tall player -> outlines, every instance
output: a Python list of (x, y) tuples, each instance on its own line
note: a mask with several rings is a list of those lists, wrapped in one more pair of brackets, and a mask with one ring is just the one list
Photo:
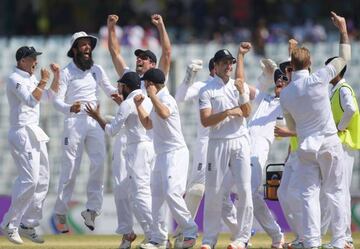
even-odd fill
[(11, 205), (9, 209), (3, 218), (0, 228), (2, 232), (11, 243), (20, 244), (24, 242), (18, 233), (36, 243), (43, 243), (44, 239), (36, 233), (35, 227), (39, 226), (42, 215), (43, 203), (48, 192), (49, 180), (49, 167), (48, 154), (46, 144), (50, 139), (39, 126), (40, 106), (40, 101), (49, 100), (53, 100), (58, 90), (60, 74), (60, 70), (58, 65), (52, 64), (51, 69), (54, 75), (54, 79), (50, 89), (45, 89), (51, 73), (46, 69), (41, 69), (41, 78), (39, 82), (34, 74), (37, 64), (37, 56), (43, 54), (37, 51), (32, 47), (24, 46), (17, 49), (16, 56), (17, 65), (11, 74), (6, 85), (6, 90), (10, 111), (10, 129), (8, 133), (8, 138), (10, 151), (18, 171), (18, 176), (15, 181), (12, 192)]
[[(112, 164), (114, 181), (114, 192), (118, 221), (117, 233), (123, 234), (122, 243), (126, 245), (135, 240), (136, 236), (132, 229), (132, 213), (129, 205), (127, 183), (127, 173), (122, 153), (125, 149), (126, 140), (125, 136), (117, 135), (114, 143), (113, 150), (114, 151)], [(122, 77), (125, 72), (129, 72), (130, 69), (127, 65), (125, 60), (121, 54), (121, 44), (118, 43), (115, 26), (119, 19), (118, 15), (108, 15), (107, 24), (109, 36), (108, 41), (108, 48), (115, 68), (120, 78)], [(155, 14), (151, 16), (151, 20), (158, 30), (160, 39), (160, 43), (162, 48), (162, 52), (159, 63), (159, 68), (167, 75), (170, 69), (171, 55), (171, 44), (162, 17), (159, 15)], [(135, 71), (141, 76), (149, 69), (156, 67), (157, 63), (157, 57), (152, 51), (138, 49), (135, 51), (136, 61), (136, 67)], [(146, 96), (146, 92), (143, 80), (140, 86)], [(148, 242), (148, 238), (146, 237), (142, 244), (146, 244)], [(148, 193), (150, 196), (150, 191)]]

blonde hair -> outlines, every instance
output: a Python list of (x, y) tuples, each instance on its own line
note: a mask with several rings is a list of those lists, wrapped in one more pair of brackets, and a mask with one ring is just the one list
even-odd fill
[(310, 56), (310, 52), (307, 48), (303, 47), (298, 47), (294, 49), (291, 54), (291, 64), (294, 70), (298, 70), (307, 69), (310, 67), (311, 63)]

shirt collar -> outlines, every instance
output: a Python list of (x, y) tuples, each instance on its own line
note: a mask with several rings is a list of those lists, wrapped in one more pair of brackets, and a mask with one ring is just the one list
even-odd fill
[(15, 67), (14, 71), (24, 77), (28, 77), (28, 78), (32, 76), (27, 72), (17, 67)]
[(169, 94), (168, 88), (166, 86), (161, 89), (160, 88), (160, 92), (159, 90), (156, 95), (159, 97), (166, 94)]
[(221, 78), (217, 75), (215, 74), (214, 78), (218, 84), (225, 85), (228, 83), (229, 83), (229, 82), (231, 79), (230, 77), (227, 83), (226, 81), (226, 83), (225, 83), (222, 78)]
[(91, 69), (87, 70), (84, 71), (82, 70), (74, 63), (73, 59), (70, 63), (70, 65), (73, 69), (74, 70), (75, 70), (80, 73), (81, 73), (87, 72)]
[(130, 99), (139, 94), (142, 94), (144, 92), (140, 89), (135, 89), (137, 90), (134, 90), (128, 95), (126, 99)]
[(294, 71), (292, 74), (292, 81), (294, 81), (300, 78), (307, 77), (310, 75), (309, 71), (308, 69), (304, 69), (302, 70)]
[(342, 84), (346, 82), (344, 78), (342, 78), (336, 85), (332, 87), (331, 92), (334, 93), (337, 89), (341, 87)]

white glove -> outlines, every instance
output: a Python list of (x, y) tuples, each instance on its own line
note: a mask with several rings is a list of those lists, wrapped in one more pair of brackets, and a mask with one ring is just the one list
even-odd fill
[(273, 79), (274, 71), (276, 70), (277, 66), (277, 65), (273, 60), (269, 59), (261, 59), (260, 61), (260, 65), (262, 69), (262, 74), (258, 77), (258, 81), (261, 83), (273, 83)]
[(183, 82), (184, 82), (189, 85), (193, 83), (196, 75), (198, 71), (199, 71), (203, 68), (202, 65), (202, 60), (195, 59), (193, 60), (192, 60), (190, 64), (188, 64), (185, 77)]

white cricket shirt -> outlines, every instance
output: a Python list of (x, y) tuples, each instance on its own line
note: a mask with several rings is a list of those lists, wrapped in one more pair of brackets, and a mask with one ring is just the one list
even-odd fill
[(156, 113), (154, 107), (150, 113), (150, 117), (152, 121), (153, 129), (153, 133), (154, 149), (156, 154), (172, 151), (186, 146), (186, 144), (182, 133), (180, 117), (178, 107), (174, 98), (170, 94), (166, 86), (156, 94), (162, 104), (164, 104), (169, 109), (170, 115), (168, 118), (164, 119), (162, 118)]
[[(117, 113), (114, 119), (111, 123), (106, 124), (105, 129), (105, 133), (110, 136), (116, 136), (124, 125), (125, 127), (126, 143), (129, 144), (136, 143), (144, 141), (152, 141), (151, 132), (146, 130), (141, 123), (139, 119), (137, 110), (133, 99), (135, 95), (142, 94), (142, 90), (138, 89), (131, 92), (127, 97), (120, 105)], [(152, 108), (152, 104), (149, 98), (146, 96), (142, 104), (145, 109), (149, 114)]]
[[(201, 81), (194, 82), (194, 83), (190, 85), (185, 82), (182, 83), (177, 89), (175, 98), (177, 102), (183, 102), (192, 101), (194, 102), (196, 106), (196, 110), (200, 110), (199, 109), (199, 98), (200, 90), (209, 82), (214, 78), (210, 75), (207, 80), (203, 82)], [(200, 115), (199, 111), (197, 111), (197, 138), (200, 139), (208, 139), (209, 133), (209, 128), (202, 126), (200, 119)]]
[[(39, 102), (33, 97), (32, 93), (40, 82), (36, 79), (35, 75), (31, 75), (27, 72), (15, 67), (13, 73), (9, 77), (6, 87), (6, 92), (9, 105), (10, 113), (10, 124), (11, 128), (18, 128), (29, 125), (39, 125), (39, 119), (40, 109)], [(51, 90), (43, 90), (43, 92), (41, 100), (51, 100), (55, 94)]]
[(251, 139), (255, 139), (260, 136), (266, 139), (271, 144), (274, 140), (274, 129), (277, 117), (283, 116), (282, 110), (280, 104), (280, 99), (276, 97), (269, 94), (260, 92), (256, 88), (256, 93), (254, 101), (254, 105), (257, 105), (258, 107), (248, 123), (248, 127)]
[(337, 131), (332, 114), (328, 92), (328, 84), (336, 75), (335, 69), (332, 65), (328, 65), (310, 75), (308, 70), (301, 70), (293, 72), (292, 76), (292, 80), (287, 87), (282, 90), (280, 96), (280, 102), (284, 113), (289, 113), (294, 119), (296, 126), (296, 130), (300, 144), (300, 149), (317, 151), (323, 143), (324, 137), (337, 133)]
[(103, 89), (107, 96), (111, 96), (111, 94), (119, 92), (116, 87), (112, 86), (105, 72), (101, 66), (94, 64), (89, 70), (83, 71), (76, 66), (74, 62), (70, 62), (65, 68), (61, 70), (60, 77), (60, 85), (56, 100), (54, 101), (54, 105), (56, 109), (66, 114), (70, 114), (70, 108), (77, 100), (85, 104), (82, 106), (82, 110), (77, 114), (82, 114), (87, 115), (84, 109), (86, 103), (90, 103), (94, 108), (97, 104), (97, 102), (99, 95), (99, 90), (100, 86)]
[[(212, 109), (212, 113), (214, 114), (239, 106), (239, 93), (234, 84), (234, 80), (230, 79), (225, 85), (223, 80), (216, 75), (207, 85), (202, 88), (200, 92), (199, 105), (200, 110), (209, 108)], [(247, 133), (246, 122), (245, 118), (241, 117), (227, 117), (226, 119), (214, 126), (210, 127), (209, 135), (209, 139), (230, 139), (239, 137)]]

